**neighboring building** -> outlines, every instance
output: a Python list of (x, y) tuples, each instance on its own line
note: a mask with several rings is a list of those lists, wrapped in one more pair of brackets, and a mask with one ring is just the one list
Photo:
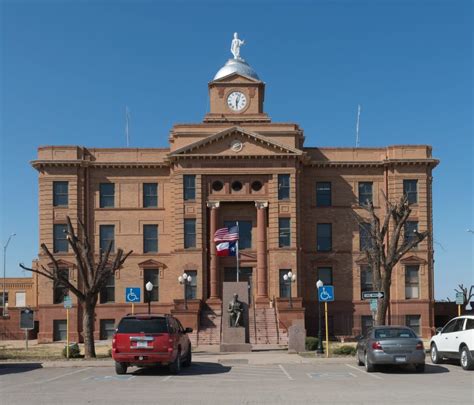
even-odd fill
[[(142, 303), (137, 310), (144, 311), (143, 296), (144, 284), (150, 280), (154, 285), (152, 308), (157, 312), (173, 312), (190, 326), (199, 326), (199, 342), (216, 343), (219, 339), (222, 282), (236, 280), (235, 257), (216, 257), (212, 237), (216, 229), (240, 222), (240, 279), (249, 282), (251, 299), (251, 341), (264, 343), (283, 340), (287, 326), (304, 319), (309, 336), (317, 333), (317, 304), (315, 283), (319, 279), (335, 286), (336, 302), (329, 304), (329, 329), (335, 336), (354, 336), (371, 323), (369, 304), (361, 301), (361, 291), (372, 289), (365, 256), (361, 251), (366, 242), (354, 214), (367, 215), (358, 203), (370, 198), (381, 215), (384, 207), (383, 192), (391, 201), (406, 193), (413, 204), (409, 228), (432, 231), (432, 170), (438, 163), (428, 145), (404, 145), (373, 148), (321, 148), (304, 146), (303, 130), (295, 123), (273, 123), (264, 110), (265, 85), (251, 67), (241, 59), (230, 59), (209, 84), (210, 110), (201, 123), (177, 124), (171, 129), (168, 148), (89, 148), (78, 146), (46, 146), (38, 148), (38, 158), (31, 163), (39, 173), (39, 209), (40, 243), (45, 243), (54, 251), (68, 277), (80, 284), (80, 278), (63, 232), (68, 214), (77, 230), (77, 219), (82, 220), (97, 255), (111, 240), (118, 247), (134, 252), (102, 291), (96, 313), (97, 338), (109, 338), (117, 320), (131, 309), (125, 302), (125, 287), (142, 287)], [(390, 322), (410, 325), (424, 336), (429, 336), (434, 324), (433, 301), (433, 240), (431, 236), (403, 258), (394, 271), (390, 310)], [(39, 339), (44, 342), (60, 338), (65, 320), (62, 298), (65, 292), (41, 276), (39, 282)], [(182, 309), (183, 287), (176, 280), (184, 271), (192, 276), (192, 286), (188, 287), (189, 311)], [(72, 311), (73, 340), (78, 339), (81, 317), (76, 305)], [(297, 275), (291, 288), (293, 308), (289, 308), (289, 289), (282, 276), (290, 270)], [(50, 266), (48, 258), (39, 253), (39, 265)]]

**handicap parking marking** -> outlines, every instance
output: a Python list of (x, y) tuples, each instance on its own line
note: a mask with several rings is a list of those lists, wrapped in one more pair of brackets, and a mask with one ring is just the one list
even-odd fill
[(133, 375), (107, 375), (103, 376), (92, 376), (84, 378), (83, 381), (87, 380), (102, 381), (128, 381), (133, 379), (137, 376)]
[(354, 373), (350, 372), (310, 372), (312, 373), (307, 373), (307, 376), (311, 379), (336, 379), (353, 378), (357, 378), (357, 377)]
[(348, 367), (358, 371), (366, 375), (375, 379), (383, 380), (383, 378), (378, 375), (377, 375), (373, 373), (369, 373), (364, 370), (362, 370), (356, 367), (349, 364), (344, 364)]

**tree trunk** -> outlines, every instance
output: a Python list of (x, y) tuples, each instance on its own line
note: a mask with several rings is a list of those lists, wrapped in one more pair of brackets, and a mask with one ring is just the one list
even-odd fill
[(90, 296), (86, 296), (86, 299), (84, 303), (83, 324), (84, 344), (85, 354), (85, 358), (87, 359), (96, 357), (95, 349), (94, 334), (94, 327), (95, 309), (97, 300)]
[(375, 326), (386, 325), (386, 316), (388, 308), (390, 301), (391, 273), (392, 273), (391, 269), (385, 269), (384, 275), (381, 280), (381, 286), (380, 291), (384, 292), (384, 298), (378, 300), (378, 307), (375, 318)]

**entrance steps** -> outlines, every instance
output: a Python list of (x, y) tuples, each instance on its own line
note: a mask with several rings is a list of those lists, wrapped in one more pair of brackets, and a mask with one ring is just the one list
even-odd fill
[(250, 343), (253, 345), (288, 345), (288, 339), (286, 331), (279, 327), (279, 324), (276, 312), (274, 308), (254, 308), (249, 311), (249, 333)]
[(200, 322), (199, 331), (197, 335), (197, 345), (219, 345), (221, 340), (221, 312), (219, 311), (205, 310), (201, 312), (200, 318)]

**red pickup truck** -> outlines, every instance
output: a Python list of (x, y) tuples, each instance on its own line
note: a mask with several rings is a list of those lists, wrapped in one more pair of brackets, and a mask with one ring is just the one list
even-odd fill
[(116, 374), (126, 374), (127, 368), (131, 366), (142, 367), (152, 367), (160, 365), (168, 365), (170, 370), (174, 374), (180, 373), (181, 366), (187, 367), (191, 365), (192, 356), (190, 340), (187, 334), (192, 332), (191, 328), (184, 329), (179, 320), (170, 315), (139, 314), (123, 316), (112, 339), (112, 356), (115, 361)]

